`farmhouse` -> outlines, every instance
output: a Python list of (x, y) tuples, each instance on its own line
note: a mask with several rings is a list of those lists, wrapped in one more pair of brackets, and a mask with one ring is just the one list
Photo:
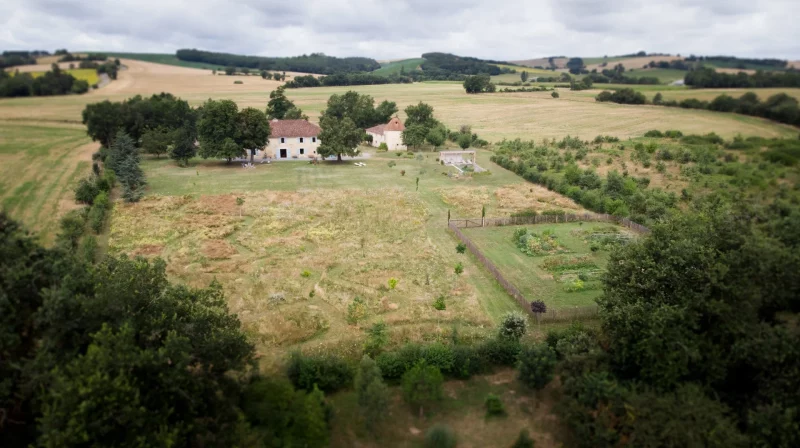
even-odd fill
[(317, 149), (320, 143), (318, 136), (321, 131), (320, 127), (303, 119), (287, 120), (281, 120), (273, 119), (270, 123), (271, 133), (268, 146), (265, 152), (267, 156), (277, 159), (300, 158), (310, 158), (317, 156)]
[(407, 150), (406, 146), (402, 144), (402, 133), (405, 129), (403, 123), (396, 117), (394, 117), (386, 124), (379, 125), (366, 129), (367, 134), (372, 136), (372, 146), (379, 147), (381, 143), (386, 143), (389, 150)]

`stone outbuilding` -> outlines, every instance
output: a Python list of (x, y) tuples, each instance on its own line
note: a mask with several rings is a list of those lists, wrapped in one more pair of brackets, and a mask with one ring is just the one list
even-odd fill
[(371, 145), (374, 147), (379, 147), (381, 143), (386, 143), (388, 150), (405, 150), (407, 149), (406, 145), (403, 145), (402, 137), (402, 133), (405, 129), (403, 123), (396, 117), (394, 117), (386, 124), (379, 125), (366, 129), (367, 134), (372, 136), (372, 141)]

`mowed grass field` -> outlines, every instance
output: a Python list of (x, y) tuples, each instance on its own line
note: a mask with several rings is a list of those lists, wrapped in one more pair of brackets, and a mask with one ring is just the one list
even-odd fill
[(58, 229), (58, 217), (75, 206), (72, 190), (78, 179), (91, 173), (91, 153), (97, 149), (98, 145), (90, 141), (82, 127), (64, 124), (28, 125), (12, 124), (0, 122), (0, 199), (3, 209), (22, 222), (30, 229), (38, 233), (45, 244), (52, 242)]
[[(600, 273), (605, 270), (608, 259), (608, 251), (590, 252), (590, 235), (597, 233), (629, 233), (626, 229), (606, 223), (585, 223), (545, 224), (533, 225), (462, 229), (463, 233), (472, 240), (485, 255), (503, 272), (504, 276), (518, 288), (528, 300), (543, 300), (549, 309), (560, 310), (594, 305), (594, 299), (601, 294)], [(530, 256), (522, 252), (516, 245), (513, 238), (514, 232), (521, 228), (525, 228), (538, 234), (548, 231), (553, 232), (564, 253)], [(550, 259), (574, 259), (585, 257), (593, 266), (581, 269), (569, 269), (556, 272), (543, 266)], [(588, 279), (584, 283), (584, 290), (570, 292), (569, 287), (578, 277), (580, 271), (588, 274)]]
[[(422, 161), (386, 153), (365, 158), (366, 167), (356, 167), (351, 162), (314, 165), (299, 160), (257, 165), (255, 169), (243, 169), (240, 165), (214, 161), (194, 161), (190, 168), (179, 168), (165, 159), (148, 159), (142, 162), (149, 183), (148, 196), (138, 204), (117, 204), (113, 212), (109, 246), (110, 253), (164, 257), (171, 277), (189, 285), (202, 286), (216, 279), (222, 283), (231, 305), (260, 349), (265, 367), (281, 361), (287, 352), (294, 349), (322, 352), (333, 349), (357, 355), (364, 340), (364, 328), (379, 320), (389, 324), (392, 340), (398, 343), (435, 337), (457, 325), (465, 335), (480, 333), (493, 326), (505, 312), (520, 308), (473, 258), (455, 251), (456, 240), (446, 229), (447, 216), (478, 216), (484, 203), (492, 216), (504, 216), (523, 209), (581, 211), (573, 202), (525, 181), (488, 161), (489, 153), (480, 153), (479, 162), (493, 173), (469, 178), (446, 177), (448, 169), (435, 162), (435, 153), (422, 154)], [(355, 323), (348, 320), (348, 308), (357, 296), (366, 302), (366, 317)], [(442, 295), (448, 308), (436, 312), (432, 303)], [(466, 266), (463, 275), (456, 275), (453, 266), (460, 261)], [(397, 289), (389, 289), (388, 280), (398, 279)]]

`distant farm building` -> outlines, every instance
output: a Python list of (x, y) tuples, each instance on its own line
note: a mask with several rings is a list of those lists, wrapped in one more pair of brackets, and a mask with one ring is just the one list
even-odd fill
[(375, 147), (379, 147), (381, 143), (385, 143), (389, 151), (390, 150), (406, 150), (407, 148), (402, 141), (402, 133), (405, 129), (403, 124), (397, 117), (390, 119), (389, 123), (379, 125), (366, 129), (368, 135), (372, 136), (372, 141), (371, 145)]
[(455, 167), (457, 169), (461, 172), (468, 171), (481, 172), (485, 170), (476, 163), (476, 151), (439, 151), (439, 159), (442, 164)]
[(265, 155), (276, 159), (301, 158), (309, 158), (317, 156), (317, 150), (320, 142), (318, 136), (321, 131), (320, 127), (303, 119), (289, 120), (281, 120), (273, 119), (270, 123), (271, 132), (267, 149), (265, 151)]

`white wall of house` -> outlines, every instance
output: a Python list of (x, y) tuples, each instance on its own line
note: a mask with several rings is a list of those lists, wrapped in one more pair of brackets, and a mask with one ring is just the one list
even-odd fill
[(270, 138), (269, 143), (264, 152), (272, 158), (277, 159), (310, 158), (317, 155), (317, 151), (320, 141), (317, 137), (283, 137), (281, 138)]
[(378, 147), (382, 143), (386, 143), (389, 150), (405, 150), (408, 148), (402, 142), (402, 131), (384, 131), (384, 134), (369, 133), (373, 138), (371, 145), (374, 147)]

